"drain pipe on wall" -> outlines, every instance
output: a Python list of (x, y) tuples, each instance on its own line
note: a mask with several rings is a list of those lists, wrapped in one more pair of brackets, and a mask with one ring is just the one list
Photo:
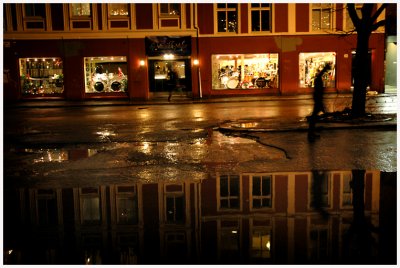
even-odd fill
[[(198, 20), (197, 13), (197, 4), (194, 4), (195, 8), (194, 13), (195, 13), (193, 17), (195, 18), (194, 22), (195, 22), (194, 28), (196, 29), (196, 43), (197, 55), (197, 59), (199, 59), (199, 30), (197, 22), (198, 24), (197, 18)], [(201, 77), (200, 66), (200, 64), (197, 65), (198, 75), (198, 79), (199, 95), (200, 100), (202, 97)]]

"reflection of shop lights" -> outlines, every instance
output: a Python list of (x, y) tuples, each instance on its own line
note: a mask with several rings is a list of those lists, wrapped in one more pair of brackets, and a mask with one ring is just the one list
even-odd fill
[(270, 249), (270, 244), (269, 240), (266, 244), (266, 247), (269, 251)]
[(172, 54), (165, 54), (164, 57), (164, 59), (173, 59), (174, 57), (174, 55)]

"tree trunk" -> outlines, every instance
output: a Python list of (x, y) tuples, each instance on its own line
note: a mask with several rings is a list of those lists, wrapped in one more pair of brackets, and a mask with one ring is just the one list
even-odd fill
[(354, 88), (353, 94), (352, 105), (352, 117), (361, 117), (365, 115), (366, 92), (368, 84), (368, 80), (369, 68), (370, 68), (368, 51), (369, 45), (369, 41), (370, 33), (367, 31), (359, 31), (357, 37), (357, 44), (355, 60)]

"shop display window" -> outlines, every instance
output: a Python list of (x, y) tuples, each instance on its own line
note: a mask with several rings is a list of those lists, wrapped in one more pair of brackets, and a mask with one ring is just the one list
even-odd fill
[(127, 61), (125, 56), (110, 56), (106, 57), (84, 57), (85, 79), (85, 93), (97, 93), (120, 92), (127, 92), (127, 84), (128, 78), (126, 74), (127, 72)]
[(319, 70), (323, 68), (326, 63), (330, 63), (332, 67), (331, 70), (326, 73), (323, 78), (324, 86), (327, 87), (335, 87), (335, 81), (336, 79), (335, 74), (336, 52), (321, 52), (319, 53), (299, 53), (299, 79), (300, 87), (314, 87), (314, 79)]
[(19, 58), (21, 88), (24, 95), (49, 94), (56, 94), (63, 93), (64, 89), (63, 82), (63, 63), (61, 58)]
[(215, 90), (238, 89), (257, 89), (278, 88), (278, 73), (279, 57), (278, 53), (267, 53), (265, 54), (226, 54), (212, 55), (212, 86)]

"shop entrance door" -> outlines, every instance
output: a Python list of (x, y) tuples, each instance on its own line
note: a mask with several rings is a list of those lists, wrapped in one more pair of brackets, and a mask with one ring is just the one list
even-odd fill
[(186, 93), (188, 96), (192, 91), (191, 84), (191, 80), (190, 59), (175, 59), (171, 60), (157, 59), (151, 59), (148, 64), (149, 68), (149, 79), (150, 93), (163, 93), (168, 92), (167, 85), (166, 86), (167, 81), (166, 78), (168, 70), (174, 68), (178, 74), (179, 80), (178, 84), (177, 89), (180, 92)]

